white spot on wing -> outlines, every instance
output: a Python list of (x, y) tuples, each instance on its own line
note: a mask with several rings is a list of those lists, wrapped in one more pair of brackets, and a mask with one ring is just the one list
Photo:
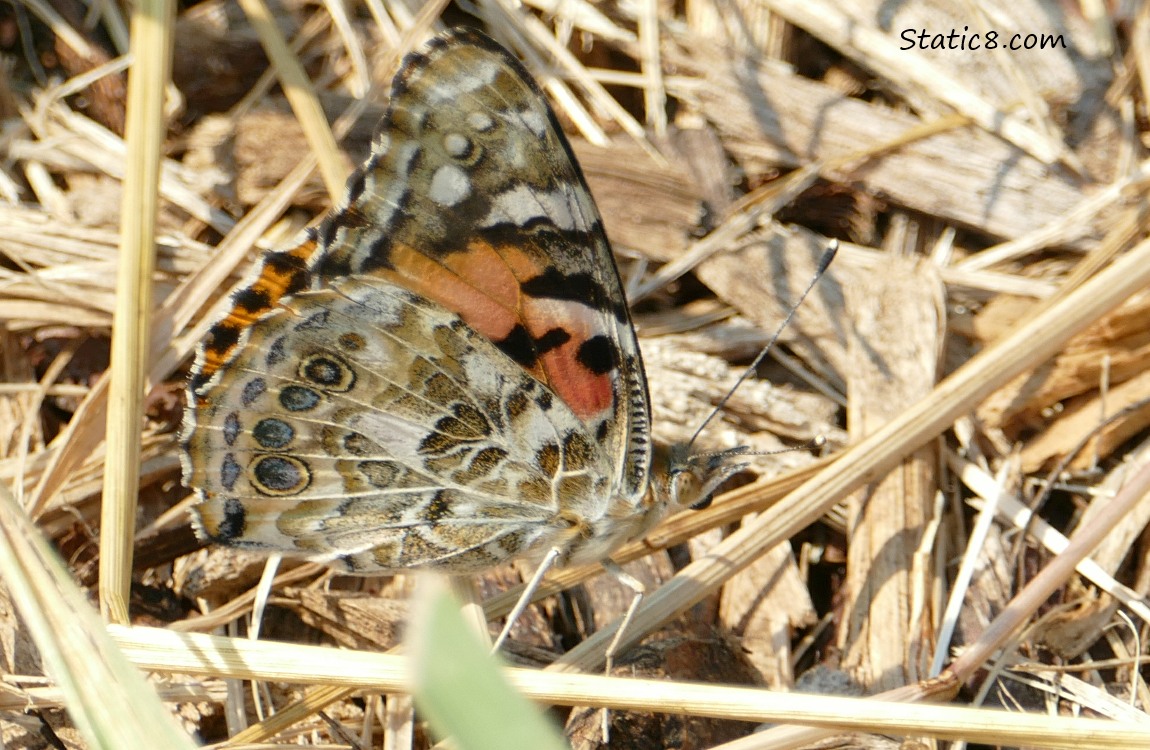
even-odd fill
[(540, 138), (544, 138), (547, 134), (550, 128), (550, 123), (545, 113), (539, 109), (535, 108), (530, 108), (519, 113), (520, 118), (536, 137)]
[(484, 221), (483, 226), (489, 227), (507, 223), (522, 226), (534, 219), (545, 217), (561, 229), (587, 229), (581, 217), (577, 220), (572, 211), (572, 200), (568, 190), (552, 191), (536, 191), (523, 184), (517, 184), (512, 188), (497, 195), (493, 201), (491, 209)]
[(445, 149), (449, 155), (455, 158), (462, 158), (467, 156), (471, 151), (471, 140), (467, 137), (459, 133), (449, 133), (444, 136), (443, 144)]
[(449, 164), (440, 167), (436, 170), (432, 178), (429, 190), (429, 197), (438, 204), (447, 207), (454, 206), (469, 196), (471, 192), (471, 183), (465, 171), (457, 165)]
[(466, 117), (466, 121), (468, 125), (478, 132), (485, 132), (495, 126), (495, 120), (487, 113), (480, 111), (472, 111)]
[(427, 99), (433, 105), (448, 103), (457, 103), (465, 95), (492, 85), (499, 73), (500, 67), (495, 61), (484, 61), (456, 74), (440, 77), (435, 82), (433, 86), (429, 88)]

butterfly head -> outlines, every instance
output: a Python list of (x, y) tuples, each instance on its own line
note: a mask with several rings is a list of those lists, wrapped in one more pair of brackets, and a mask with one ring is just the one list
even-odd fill
[(692, 453), (690, 444), (680, 443), (668, 446), (656, 445), (653, 459), (654, 467), (652, 489), (656, 502), (672, 509), (686, 507), (696, 510), (704, 509), (711, 504), (714, 493), (731, 477), (746, 468), (748, 464), (740, 459), (749, 453), (745, 446), (722, 451), (703, 453)]

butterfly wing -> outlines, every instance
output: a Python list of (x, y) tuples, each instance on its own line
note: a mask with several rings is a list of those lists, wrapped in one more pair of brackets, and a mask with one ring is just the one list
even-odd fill
[[(634, 512), (645, 495), (650, 467), (649, 411), (641, 361), (612, 256), (598, 215), (574, 157), (541, 93), (520, 64), (495, 43), (475, 32), (457, 30), (407, 59), (396, 77), (388, 113), (367, 163), (349, 180), (347, 199), (304, 244), (288, 252), (270, 254), (202, 346), (192, 377), (184, 440), (186, 481), (205, 498), (198, 511), (207, 534), (228, 542), (342, 557), (359, 570), (435, 565), (460, 570), (484, 566), (547, 542), (586, 521), (602, 518), (618, 503)], [(357, 392), (332, 390), (346, 381)]]
[(645, 492), (650, 460), (648, 400), (639, 352), (614, 260), (597, 211), (573, 153), (540, 89), (519, 62), (494, 42), (477, 32), (462, 30), (433, 41), (423, 52), (409, 57), (395, 79), (390, 110), (382, 123), (376, 151), (349, 185), (348, 206), (325, 221), (319, 233), (325, 252), (320, 273), (378, 272), (454, 311), (507, 355), (549, 387), (581, 418), (619, 460), (612, 483), (622, 497), (637, 498)]

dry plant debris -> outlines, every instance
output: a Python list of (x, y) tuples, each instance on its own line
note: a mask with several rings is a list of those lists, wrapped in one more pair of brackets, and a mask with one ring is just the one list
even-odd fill
[[(355, 579), (289, 559), (259, 597), (264, 558), (202, 546), (191, 533), (176, 444), (188, 358), (213, 310), (264, 249), (284, 246), (333, 202), (323, 179), (364, 157), (400, 55), (438, 28), (478, 26), (517, 51), (551, 96), (600, 207), (635, 306), (660, 440), (683, 440), (723, 401), (701, 444), (714, 451), (743, 444), (763, 453), (709, 509), (676, 516), (616, 556), (653, 592), (614, 674), (790, 690), (954, 696), (961, 703), (1110, 718), (1130, 728), (1145, 722), (1149, 495), (1125, 500), (1122, 489), (1146, 473), (1150, 414), (1150, 220), (1146, 152), (1150, 142), (1150, 5), (1017, 1), (1008, 5), (813, 1), (642, 3), (529, 2), (316, 4), (281, 0), (273, 19), (313, 89), (302, 94), (327, 121), (308, 120), (275, 83), (277, 73), (242, 5), (210, 0), (180, 7), (163, 123), (147, 393), (138, 393), (142, 410), (130, 608), (132, 623), (182, 632), (248, 632), (257, 606), (263, 639), (380, 653), (401, 643), (411, 579)], [(0, 273), (0, 475), (95, 600), (101, 557), (101, 501), (107, 462), (123, 457), (104, 438), (125, 184), (128, 110), (125, 7), (106, 5), (96, 19), (78, 3), (19, 1), (1, 8)], [(210, 674), (154, 672), (156, 690), (197, 738), (339, 747), (429, 747), (429, 740), (403, 696), (271, 680), (245, 691)], [(519, 665), (598, 671), (604, 637), (630, 602), (614, 581), (582, 568), (560, 571), (513, 630), (506, 656)], [(0, 744), (8, 748), (83, 747), (0, 580)], [(746, 740), (755, 726), (739, 714), (679, 704), (664, 714), (612, 712), (612, 747), (771, 747), (779, 728)], [(723, 403), (741, 372), (779, 329), (831, 238), (841, 242), (838, 258), (774, 343), (770, 358)], [(495, 570), (478, 582), (496, 628), (531, 566)], [(601, 747), (596, 711), (555, 712), (577, 747)], [(1004, 42), (1048, 36), (1064, 45), (1022, 50), (973, 48), (974, 34)], [(1076, 533), (1102, 542), (1087, 560), (1056, 564)], [(887, 741), (844, 723), (840, 746), (877, 746)], [(839, 746), (825, 729), (796, 736), (809, 747)], [(329, 122), (340, 137), (340, 152), (315, 151)], [(1054, 733), (1026, 737), (1032, 747), (1068, 741)], [(313, 152), (322, 170), (299, 168)]]

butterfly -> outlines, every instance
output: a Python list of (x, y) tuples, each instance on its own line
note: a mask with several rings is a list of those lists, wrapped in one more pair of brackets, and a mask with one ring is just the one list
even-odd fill
[(390, 102), (366, 162), (349, 178), (343, 202), (293, 248), (267, 254), (200, 345), (190, 377), (182, 441), (184, 481), (199, 494), (194, 512), (201, 537), (236, 547), (303, 555), (361, 575), (428, 568), (455, 574), (478, 572), (513, 559), (551, 554), (560, 563), (604, 562), (618, 546), (641, 535), (671, 510), (705, 504), (721, 483), (744, 467), (728, 453), (692, 455), (689, 446), (654, 444), (644, 368), (619, 275), (598, 212), (570, 146), (538, 85), (515, 57), (478, 31), (457, 28), (406, 57), (394, 79)]

